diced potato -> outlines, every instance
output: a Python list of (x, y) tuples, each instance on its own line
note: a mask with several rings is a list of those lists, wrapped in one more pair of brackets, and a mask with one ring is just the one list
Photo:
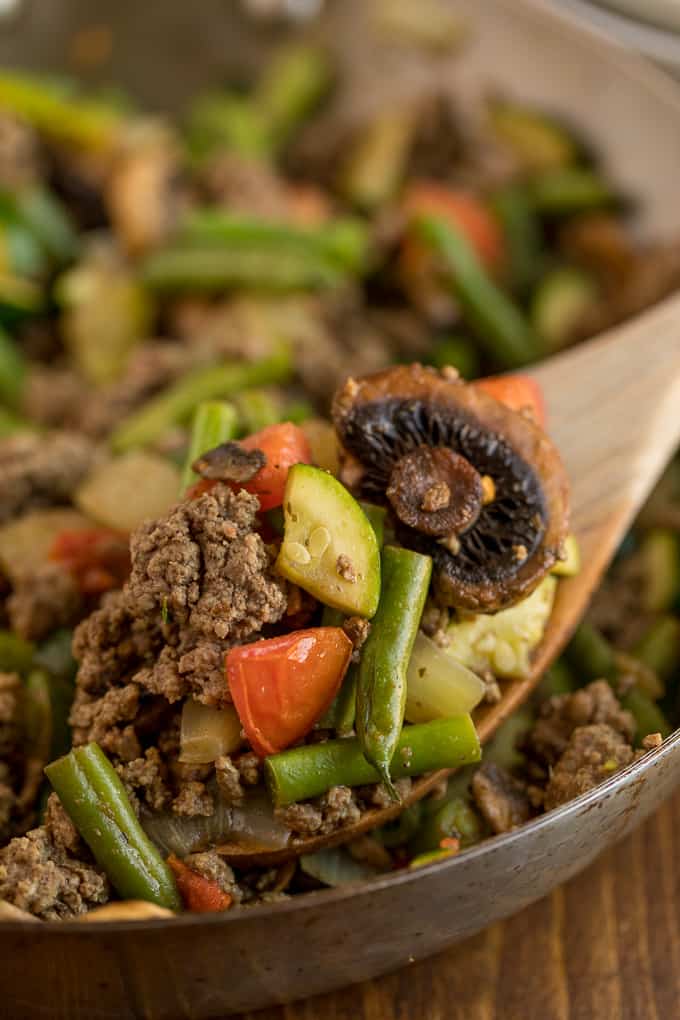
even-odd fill
[(177, 500), (180, 486), (180, 476), (177, 468), (161, 456), (143, 451), (132, 451), (95, 468), (76, 492), (74, 501), (79, 508), (99, 523), (118, 530), (132, 531), (146, 519), (161, 516)]

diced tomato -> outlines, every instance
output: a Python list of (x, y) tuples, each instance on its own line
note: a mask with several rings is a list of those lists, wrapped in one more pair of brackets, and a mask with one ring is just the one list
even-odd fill
[(337, 627), (317, 627), (298, 631), (231, 649), (226, 656), (226, 674), (232, 699), (250, 744), (260, 757), (278, 752), (306, 735), (332, 702), (348, 667), (352, 652), (352, 643), (342, 629)]
[[(307, 439), (301, 428), (289, 421), (267, 427), (239, 441), (248, 450), (259, 449), (265, 454), (266, 464), (250, 481), (241, 485), (231, 485), (236, 489), (243, 489), (258, 496), (261, 511), (267, 511), (282, 505), (285, 486), (289, 468), (298, 463), (311, 463), (311, 450)], [(214, 480), (202, 480), (193, 485), (187, 492), (187, 499), (195, 499), (213, 488), (218, 482)]]
[(126, 534), (111, 529), (96, 527), (64, 531), (57, 535), (48, 553), (48, 559), (62, 564), (70, 572), (77, 582), (82, 593), (86, 595), (99, 595), (106, 591), (121, 587), (128, 577), (130, 570), (129, 540)]
[[(403, 211), (410, 217), (421, 215), (433, 215), (447, 220), (463, 232), (476, 251), (480, 259), (489, 270), (494, 271), (503, 264), (505, 256), (504, 240), (500, 224), (481, 199), (470, 191), (449, 188), (437, 182), (416, 181), (406, 190), (402, 204)], [(415, 267), (417, 259), (429, 259), (430, 255), (425, 245), (416, 238), (407, 237), (401, 253), (411, 269)]]
[(545, 429), (547, 421), (547, 411), (542, 391), (538, 383), (530, 376), (519, 374), (510, 374), (490, 377), (475, 381), (473, 385), (515, 411), (529, 410), (539, 425)]
[(241, 444), (248, 450), (259, 449), (265, 454), (267, 462), (254, 478), (242, 486), (247, 491), (257, 495), (260, 502), (260, 510), (265, 511), (282, 505), (285, 486), (289, 468), (298, 463), (311, 463), (311, 453), (308, 441), (302, 429), (289, 421), (269, 426), (241, 440)]
[(191, 869), (173, 854), (167, 859), (167, 863), (173, 873), (178, 890), (185, 906), (188, 910), (200, 913), (219, 912), (228, 909), (233, 901), (231, 895), (223, 891), (216, 882), (208, 879)]

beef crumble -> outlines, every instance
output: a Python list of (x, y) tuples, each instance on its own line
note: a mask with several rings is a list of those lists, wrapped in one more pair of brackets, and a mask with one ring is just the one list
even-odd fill
[(94, 465), (98, 456), (95, 446), (84, 435), (68, 432), (57, 432), (50, 435), (34, 435), (30, 433), (19, 433), (0, 441), (0, 523), (33, 508), (67, 503), (78, 485)]
[(19, 575), (14, 579), (13, 590), (6, 602), (6, 608), (12, 629), (26, 639), (40, 640), (59, 627), (72, 626), (81, 619), (85, 610), (84, 600), (76, 580), (60, 564), (47, 562), (37, 569)]
[(527, 821), (531, 814), (531, 806), (525, 783), (515, 777), (493, 762), (486, 762), (476, 770), (471, 783), (471, 791), (478, 809), (493, 833), (503, 833)]
[(579, 727), (573, 731), (568, 744), (552, 771), (544, 796), (544, 807), (546, 811), (565, 803), (598, 785), (633, 760), (634, 752), (630, 743), (618, 732), (605, 723)]

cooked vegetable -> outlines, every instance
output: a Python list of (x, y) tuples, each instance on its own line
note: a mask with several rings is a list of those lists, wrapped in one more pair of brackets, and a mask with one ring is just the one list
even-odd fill
[(491, 126), (496, 135), (510, 147), (526, 170), (538, 172), (551, 170), (568, 166), (576, 161), (579, 154), (577, 145), (571, 135), (552, 117), (523, 106), (497, 100), (490, 104), (489, 117)]
[(22, 355), (12, 337), (0, 327), (0, 401), (14, 408), (18, 405), (22, 392), (25, 374), (25, 363)]
[(558, 168), (537, 176), (533, 181), (531, 187), (531, 199), (539, 213), (548, 217), (560, 217), (609, 207), (616, 202), (616, 197), (609, 184), (596, 171), (581, 167), (574, 166)]
[(339, 456), (339, 445), (336, 433), (332, 425), (324, 419), (313, 417), (302, 423), (301, 427), (307, 439), (310, 448), (311, 462), (317, 467), (334, 475), (338, 474), (340, 465)]
[[(234, 405), (238, 413), (238, 417), (241, 430), (247, 434), (256, 433), (269, 426), (280, 422), (284, 417), (288, 419), (288, 407), (284, 416), (282, 409), (282, 402), (280, 396), (277, 392), (264, 389), (253, 388), (235, 396)], [(207, 445), (204, 449), (210, 449)], [(234, 438), (230, 436), (226, 438)]]
[(478, 337), (480, 345), (499, 366), (505, 368), (518, 368), (538, 358), (542, 352), (541, 343), (521, 311), (490, 279), (462, 231), (448, 222), (430, 217), (419, 217), (415, 226), (417, 232), (442, 261), (445, 277)]
[(636, 741), (639, 745), (645, 736), (659, 732), (664, 739), (672, 732), (672, 728), (660, 707), (642, 690), (638, 687), (633, 687), (625, 694), (620, 699), (622, 706), (632, 714), (636, 723)]
[(186, 909), (199, 913), (206, 913), (219, 912), (227, 909), (233, 904), (231, 895), (222, 890), (218, 884), (194, 871), (172, 854), (167, 858), (167, 863), (174, 877), (177, 888)]
[(112, 448), (117, 452), (121, 453), (133, 447), (148, 445), (174, 424), (186, 420), (201, 402), (229, 397), (243, 389), (253, 386), (284, 382), (290, 377), (291, 368), (288, 350), (282, 346), (276, 353), (257, 362), (228, 362), (193, 370), (130, 416), (112, 433), (110, 440)]
[(105, 526), (123, 531), (132, 531), (146, 519), (156, 518), (164, 514), (176, 500), (179, 487), (179, 471), (168, 460), (154, 453), (141, 450), (132, 450), (96, 466), (74, 494), (74, 501), (77, 507), (94, 520)]
[(260, 450), (265, 455), (266, 463), (250, 481), (244, 483), (242, 487), (257, 496), (260, 503), (260, 510), (266, 511), (283, 504), (288, 487), (288, 479), (293, 468), (297, 465), (308, 465), (312, 457), (305, 434), (301, 428), (289, 422), (269, 426), (241, 440), (239, 444), (247, 450)]
[(253, 101), (266, 126), (268, 135), (275, 150), (285, 143), (296, 127), (312, 112), (328, 91), (332, 82), (332, 71), (327, 53), (305, 41), (280, 50), (268, 64), (254, 91)]
[(484, 697), (485, 685), (477, 675), (462, 665), (420, 631), (416, 637), (407, 672), (407, 688), (405, 718), (412, 723), (426, 722), (438, 718), (447, 718), (470, 713)]
[(0, 671), (7, 672), (16, 672), (24, 675), (32, 665), (34, 652), (34, 645), (11, 631), (5, 630), (0, 630)]
[(436, 343), (429, 361), (433, 365), (440, 369), (450, 366), (454, 367), (464, 379), (471, 379), (480, 374), (480, 358), (474, 342), (465, 337), (450, 336), (442, 339)]
[(442, 848), (442, 841), (453, 838), (458, 839), (461, 848), (473, 845), (484, 836), (484, 826), (467, 798), (459, 796), (447, 797), (441, 805), (431, 812), (426, 812), (416, 834), (409, 844), (409, 852), (420, 855), (436, 851)]
[(192, 465), (200, 455), (222, 443), (233, 439), (237, 431), (238, 415), (235, 408), (227, 402), (205, 401), (197, 407), (193, 420), (189, 447), (180, 485), (180, 492), (183, 492), (200, 477), (193, 471)]
[[(377, 782), (381, 778), (377, 770), (367, 762), (357, 738), (346, 738), (317, 744), (302, 745), (265, 758), (265, 778), (275, 804), (281, 806), (320, 795), (335, 785), (357, 786)], [(481, 760), (481, 750), (478, 737), (470, 716), (462, 717), (403, 727), (390, 768), (390, 773), (393, 780), (442, 768), (453, 768)]]
[(539, 384), (531, 376), (516, 374), (508, 374), (476, 380), (473, 385), (509, 408), (519, 412), (528, 411), (537, 423), (545, 428), (547, 420), (547, 414), (544, 397)]
[(389, 502), (396, 516), (396, 538), (401, 544), (433, 557), (433, 587), (441, 603), (474, 612), (493, 612), (516, 603), (532, 591), (555, 563), (568, 530), (567, 481), (561, 459), (543, 432), (525, 417), (509, 411), (476, 387), (418, 365), (396, 367), (364, 378), (349, 380), (335, 395), (332, 412), (337, 433), (346, 451), (341, 476), (359, 497), (378, 503)]
[(70, 753), (47, 766), (45, 772), (66, 810), (100, 866), (106, 873), (121, 897), (147, 900), (171, 909), (179, 909), (181, 904), (171, 873), (140, 826), (120, 779), (101, 749), (95, 742), (73, 749)]
[(635, 658), (651, 669), (664, 685), (680, 668), (680, 620), (675, 616), (665, 614), (656, 618), (633, 647), (632, 652)]
[(573, 339), (577, 328), (598, 297), (598, 288), (593, 278), (586, 273), (572, 267), (560, 267), (542, 278), (532, 298), (531, 309), (531, 319), (536, 332), (543, 338), (550, 352), (559, 351)]
[(25, 515), (0, 526), (0, 569), (10, 580), (14, 580), (23, 574), (38, 570), (46, 562), (50, 550), (57, 537), (64, 531), (79, 530), (91, 527), (92, 522), (80, 513), (72, 509), (55, 507), (50, 509), (30, 511)]
[(289, 470), (284, 499), (285, 532), (276, 567), (279, 572), (329, 606), (370, 618), (376, 612), (380, 590), (380, 554), (375, 532), (365, 513), (341, 483), (320, 468), (297, 464)]
[(85, 595), (99, 595), (107, 591), (121, 587), (127, 578), (130, 567), (129, 545), (128, 536), (112, 529), (91, 527), (82, 529), (62, 531), (56, 536), (48, 553), (48, 559), (61, 564), (75, 579), (81, 592)]
[(300, 856), (300, 868), (305, 874), (330, 887), (337, 887), (349, 883), (368, 879), (381, 873), (380, 869), (365, 861), (361, 861), (354, 859), (345, 847), (329, 847), (313, 853)]
[(547, 576), (532, 594), (517, 604), (493, 615), (479, 615), (451, 624), (447, 632), (449, 643), (445, 652), (470, 669), (480, 674), (489, 669), (498, 678), (521, 678), (527, 675), (530, 668), (530, 655), (540, 642), (551, 612), (557, 585), (555, 578)]
[(231, 648), (226, 657), (226, 674), (231, 696), (251, 746), (261, 756), (276, 753), (307, 734), (335, 697), (350, 661), (353, 646), (342, 629), (334, 627), (317, 627)]
[(417, 125), (417, 111), (403, 106), (383, 110), (361, 129), (350, 143), (348, 151), (344, 157), (338, 176), (339, 189), (347, 200), (361, 209), (371, 211), (393, 198), (404, 176), (408, 155)]
[(338, 736), (348, 736), (354, 731), (356, 716), (356, 698), (358, 675), (358, 666), (354, 663), (350, 663), (340, 688), (331, 704), (318, 723), (320, 728), (333, 729)]
[(643, 608), (651, 612), (666, 611), (673, 606), (680, 590), (680, 541), (677, 534), (669, 529), (653, 528), (644, 535), (640, 551), (643, 573), (641, 600)]
[(390, 765), (395, 754), (403, 723), (407, 692), (407, 671), (429, 588), (432, 566), (430, 557), (388, 545), (382, 553), (382, 586), (378, 608), (367, 640), (362, 649), (357, 686), (357, 734), (366, 759), (374, 766), (391, 793), (395, 796), (390, 774)]
[(524, 295), (534, 286), (544, 267), (543, 240), (539, 221), (525, 186), (511, 183), (499, 189), (490, 197), (490, 204), (498, 219), (503, 232), (506, 254), (507, 271), (512, 288), (520, 295)]
[[(497, 220), (481, 199), (472, 192), (461, 189), (455, 190), (440, 183), (431, 181), (416, 181), (409, 184), (402, 199), (401, 205), (408, 220), (416, 220), (420, 217), (431, 217), (449, 225), (462, 234), (486, 269), (492, 271), (501, 267), (505, 257), (504, 239)], [(416, 272), (419, 259), (432, 266), (432, 255), (426, 243), (416, 235), (410, 233), (404, 240), (402, 248), (402, 271)]]
[(218, 757), (234, 752), (242, 743), (240, 720), (235, 709), (228, 704), (221, 708), (204, 705), (190, 698), (183, 704), (181, 720), (179, 761), (188, 764), (200, 764), (214, 762)]
[(564, 577), (571, 577), (575, 576), (579, 573), (581, 566), (581, 554), (579, 544), (575, 535), (571, 534), (566, 537), (563, 548), (563, 558), (559, 560), (552, 569), (552, 573), (557, 576)]

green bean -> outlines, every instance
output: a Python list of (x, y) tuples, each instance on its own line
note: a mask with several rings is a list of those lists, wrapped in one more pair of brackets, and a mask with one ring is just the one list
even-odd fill
[(267, 126), (268, 135), (274, 150), (286, 142), (294, 130), (314, 109), (327, 93), (332, 81), (332, 69), (326, 53), (319, 48), (308, 43), (301, 43), (286, 47), (271, 60), (256, 87), (253, 97), (256, 108)]
[(22, 220), (54, 261), (60, 264), (70, 261), (79, 253), (79, 238), (65, 210), (53, 193), (41, 188), (33, 188), (17, 196), (17, 209)]
[(553, 663), (544, 675), (537, 689), (537, 694), (541, 700), (560, 694), (571, 693), (578, 687), (572, 670), (564, 658), (560, 658)]
[(478, 376), (481, 368), (479, 354), (473, 341), (463, 336), (453, 336), (443, 338), (436, 343), (429, 360), (434, 366), (441, 368), (452, 365), (466, 379), (472, 379)]
[(596, 172), (586, 167), (566, 166), (547, 171), (535, 177), (530, 187), (530, 197), (535, 209), (542, 215), (550, 217), (568, 215), (611, 207), (617, 200), (608, 183)]
[(402, 811), (395, 820), (387, 823), (372, 834), (387, 848), (394, 848), (402, 846), (409, 842), (417, 833), (423, 816), (423, 801), (419, 800)]
[(95, 742), (78, 748), (47, 766), (45, 772), (63, 805), (84, 840), (122, 898), (147, 900), (172, 909), (179, 909), (181, 905), (173, 878), (157, 849), (143, 831), (128, 798), (123, 784), (107, 758)]
[(189, 151), (194, 158), (200, 160), (222, 149), (228, 149), (252, 158), (266, 159), (272, 155), (272, 143), (267, 124), (251, 98), (220, 91), (203, 95), (192, 104), (186, 132)]
[(403, 723), (406, 695), (406, 673), (429, 589), (432, 566), (431, 558), (405, 549), (389, 546), (382, 553), (382, 586), (378, 609), (371, 623), (370, 634), (362, 649), (357, 686), (357, 733), (367, 761), (374, 765), (388, 789), (394, 794), (389, 772)]
[[(377, 769), (367, 762), (358, 738), (344, 738), (323, 743), (302, 745), (266, 758), (264, 763), (265, 777), (272, 798), (277, 807), (321, 795), (335, 785), (359, 786), (377, 782), (382, 778)], [(481, 760), (481, 750), (479, 739), (470, 716), (463, 716), (453, 719), (445, 719), (403, 727), (389, 771), (394, 779), (416, 775), (442, 768), (449, 769)]]
[(282, 414), (282, 419), (297, 424), (301, 424), (316, 415), (316, 410), (312, 404), (305, 400), (296, 400), (288, 404)]
[(511, 184), (500, 189), (494, 193), (491, 200), (494, 211), (501, 224), (508, 254), (510, 281), (514, 290), (520, 294), (525, 294), (533, 287), (542, 268), (543, 258), (541, 230), (526, 188), (516, 184)]
[(188, 246), (228, 249), (235, 248), (246, 251), (279, 252), (281, 256), (290, 253), (303, 253), (322, 259), (350, 273), (361, 273), (368, 263), (369, 235), (366, 226), (358, 219), (339, 219), (313, 226), (300, 226), (202, 208), (188, 215), (180, 232), (179, 243)]
[(525, 756), (519, 748), (535, 720), (536, 714), (534, 707), (526, 701), (508, 717), (498, 730), (485, 750), (484, 760), (492, 762), (509, 771), (520, 767), (525, 764), (526, 760)]
[(663, 615), (655, 619), (633, 648), (633, 656), (654, 671), (662, 683), (666, 683), (676, 671), (680, 665), (680, 621), (677, 617), (669, 615)]
[(384, 544), (387, 513), (386, 508), (360, 500), (360, 505), (375, 532), (379, 547), (382, 548)]
[(25, 376), (25, 364), (24, 359), (16, 344), (6, 331), (0, 328), (0, 400), (14, 409), (19, 402), (23, 388)]
[(452, 849), (437, 849), (418, 855), (411, 860), (408, 865), (409, 870), (414, 870), (452, 857), (456, 855), (456, 851)]
[(454, 837), (459, 838), (462, 847), (471, 846), (483, 837), (483, 824), (467, 798), (458, 796), (444, 801), (437, 809), (424, 818), (417, 832), (409, 844), (409, 852), (417, 855), (439, 849), (442, 839)]
[(253, 289), (277, 293), (286, 293), (302, 290), (317, 290), (335, 287), (343, 280), (343, 274), (336, 264), (304, 250), (291, 249), (285, 252), (246, 242), (228, 248), (205, 245), (200, 247), (177, 244), (163, 249), (148, 257), (142, 267), (143, 279), (149, 288), (163, 292), (184, 292), (219, 293), (227, 289)]
[(275, 424), (283, 419), (289, 420), (287, 415), (283, 415), (280, 396), (259, 388), (252, 388), (241, 393), (233, 399), (239, 416), (241, 428), (246, 435), (257, 432), (266, 427)]
[(521, 310), (496, 285), (487, 274), (463, 233), (449, 224), (431, 217), (423, 217), (416, 220), (416, 229), (441, 259), (446, 277), (460, 304), (467, 320), (477, 333), (480, 344), (499, 366), (505, 368), (520, 367), (541, 356), (541, 343)]
[(580, 681), (587, 682), (594, 679), (603, 678), (612, 680), (616, 677), (617, 671), (615, 655), (613, 648), (597, 629), (587, 622), (582, 622), (574, 634), (566, 650), (566, 660), (574, 669)]
[(634, 686), (625, 694), (620, 697), (621, 705), (633, 715), (636, 725), (636, 741), (638, 745), (646, 735), (659, 732), (664, 738), (670, 734), (671, 726), (660, 708), (645, 692)]
[(134, 447), (148, 445), (176, 423), (186, 420), (200, 403), (227, 397), (253, 386), (286, 382), (291, 375), (291, 362), (289, 350), (282, 345), (277, 351), (257, 362), (229, 362), (197, 369), (189, 373), (123, 421), (113, 433), (110, 442), (114, 451), (120, 453)]
[(31, 667), (35, 650), (34, 645), (10, 631), (0, 630), (0, 672), (14, 672), (22, 674), (26, 673)]
[(235, 438), (238, 418), (235, 408), (227, 402), (205, 401), (198, 406), (194, 415), (188, 453), (181, 478), (180, 491), (183, 495), (198, 477), (191, 467), (198, 457), (221, 444)]
[(0, 109), (5, 109), (27, 121), (38, 130), (63, 143), (90, 150), (109, 150), (118, 140), (123, 121), (119, 113), (109, 106), (65, 94), (63, 90), (58, 90), (48, 81), (23, 73), (4, 70), (0, 76)]

